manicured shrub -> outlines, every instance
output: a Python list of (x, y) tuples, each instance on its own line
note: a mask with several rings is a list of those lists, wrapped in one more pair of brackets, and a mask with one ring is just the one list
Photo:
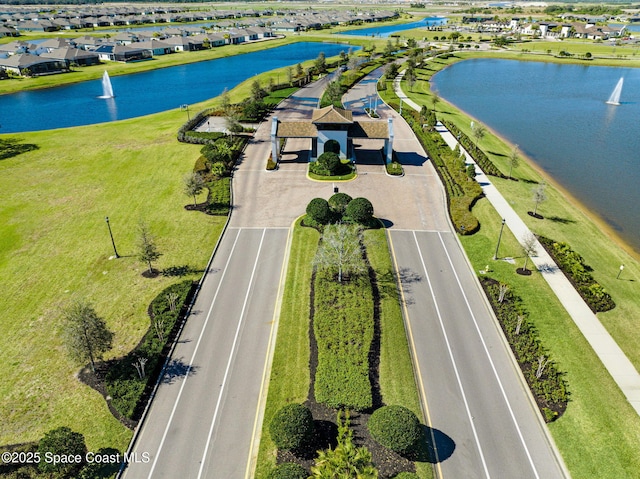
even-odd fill
[(267, 479), (307, 479), (309, 474), (304, 467), (294, 463), (282, 463), (274, 468), (269, 474)]
[(367, 224), (372, 219), (374, 212), (373, 206), (368, 199), (360, 197), (352, 200), (347, 206), (345, 212), (346, 216), (353, 221), (362, 224)]
[(279, 449), (288, 450), (295, 450), (301, 447), (311, 436), (314, 428), (312, 415), (310, 410), (303, 405), (294, 403), (286, 405), (276, 412), (269, 425), (269, 432), (272, 439), (275, 444)]
[(326, 224), (330, 221), (332, 216), (328, 201), (322, 198), (313, 198), (307, 206), (306, 211), (307, 215), (309, 215), (313, 221), (322, 224)]
[(336, 173), (339, 168), (341, 164), (340, 158), (337, 153), (331, 152), (325, 152), (318, 157), (317, 161), (321, 168), (326, 170), (332, 175)]
[(328, 202), (330, 209), (335, 213), (341, 216), (344, 214), (347, 206), (352, 200), (352, 197), (345, 193), (337, 193), (330, 197)]
[(417, 474), (409, 472), (402, 472), (392, 478), (395, 479), (419, 479), (419, 477)]
[(411, 451), (420, 439), (422, 435), (421, 425), (418, 419), (414, 413), (405, 407), (395, 405), (393, 406), (385, 406), (378, 409), (370, 416), (368, 423), (368, 428), (373, 438), (382, 445), (398, 453), (405, 453)]
[(324, 152), (331, 152), (336, 154), (339, 155), (340, 151), (340, 144), (337, 140), (331, 139), (324, 143)]
[[(39, 441), (38, 450), (42, 459), (39, 464), (39, 468), (42, 472), (49, 473), (58, 473), (62, 477), (73, 477), (78, 470), (84, 465), (87, 449), (83, 435), (73, 431), (67, 427), (60, 427), (46, 433), (43, 438)], [(43, 460), (47, 454), (66, 457), (75, 456), (80, 456), (80, 461), (69, 463), (63, 463), (55, 464), (50, 461)]]

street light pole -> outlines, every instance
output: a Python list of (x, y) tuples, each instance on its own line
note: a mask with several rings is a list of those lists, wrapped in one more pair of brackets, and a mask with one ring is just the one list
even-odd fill
[(624, 265), (620, 265), (618, 274), (617, 275), (616, 279), (620, 279), (619, 278), (621, 274), (624, 269)]
[(501, 238), (506, 221), (503, 217), (501, 226), (498, 240), (495, 252), (493, 258), (493, 260), (497, 260), (498, 256), (498, 252), (501, 240)]
[(105, 218), (108, 228), (114, 251), (115, 255), (115, 258), (119, 258), (120, 257), (117, 251), (115, 242), (113, 236), (112, 231), (110, 226), (109, 217), (105, 217)]

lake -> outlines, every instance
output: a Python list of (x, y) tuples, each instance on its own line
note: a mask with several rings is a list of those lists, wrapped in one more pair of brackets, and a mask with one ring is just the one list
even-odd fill
[[(590, 210), (606, 221), (627, 243), (640, 252), (640, 175), (638, 152), (640, 148), (640, 69), (606, 67), (488, 59), (460, 61), (433, 76), (433, 87), (441, 96), (494, 130), (513, 144), (518, 144), (523, 152)], [(621, 76), (625, 78), (619, 107), (606, 103)]]
[(343, 31), (338, 33), (340, 35), (351, 35), (366, 36), (386, 38), (395, 33), (411, 29), (442, 25), (446, 24), (447, 20), (446, 18), (438, 17), (426, 17), (419, 21), (402, 24), (383, 26), (376, 26), (368, 28)]
[(250, 53), (110, 78), (116, 98), (98, 99), (102, 92), (101, 80), (88, 81), (59, 87), (21, 92), (0, 96), (0, 133), (6, 133), (41, 130), (85, 125), (137, 117), (177, 108), (184, 104), (197, 103), (218, 96), (225, 88), (231, 89), (240, 83), (260, 73), (315, 58), (323, 51), (327, 57), (338, 55), (341, 51), (356, 50), (361, 48), (343, 44), (310, 42), (302, 42)]

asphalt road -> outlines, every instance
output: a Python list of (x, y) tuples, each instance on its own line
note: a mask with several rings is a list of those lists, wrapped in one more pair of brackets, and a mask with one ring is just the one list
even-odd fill
[[(308, 140), (289, 140), (279, 170), (267, 173), (264, 168), (270, 149), (270, 122), (262, 123), (234, 174), (234, 207), (229, 227), (223, 237), (194, 308), (173, 355), (173, 364), (159, 389), (133, 450), (142, 461), (130, 464), (124, 475), (127, 479), (174, 478), (249, 479), (261, 426), (261, 389), (266, 380), (268, 357), (275, 333), (281, 280), (285, 270), (289, 227), (313, 197), (330, 197), (334, 185), (310, 181), (305, 177)], [(380, 117), (394, 116), (395, 148), (406, 170), (403, 178), (389, 178), (380, 164), (359, 161), (357, 180), (339, 184), (340, 191), (371, 199), (377, 215), (385, 220), (401, 281), (405, 313), (410, 331), (426, 417), (437, 446), (439, 476), (446, 478), (564, 478), (562, 467), (486, 303), (448, 219), (443, 188), (432, 166), (407, 124), (392, 111), (379, 106)], [(276, 113), (280, 119), (308, 119), (324, 86), (320, 83), (301, 90)], [(375, 81), (367, 81), (352, 90), (344, 101), (359, 117), (375, 89)], [(380, 145), (363, 143), (360, 148), (364, 158)]]

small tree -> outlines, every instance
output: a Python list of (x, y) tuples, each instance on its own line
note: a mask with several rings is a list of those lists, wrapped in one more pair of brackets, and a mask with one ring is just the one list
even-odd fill
[(145, 222), (141, 222), (139, 226), (138, 253), (138, 258), (142, 263), (147, 263), (149, 274), (153, 273), (152, 263), (158, 260), (162, 254), (159, 252), (154, 239), (150, 232)]
[[(37, 467), (44, 473), (55, 474), (51, 477), (76, 477), (77, 472), (81, 469), (84, 464), (87, 449), (83, 435), (73, 431), (67, 427), (60, 427), (47, 432), (39, 442), (38, 449), (41, 459)], [(61, 462), (56, 464), (52, 461), (45, 460), (45, 457), (61, 457), (68, 458), (72, 456), (81, 458), (78, 462), (73, 461), (65, 463)]]
[(314, 221), (320, 224), (324, 224), (328, 223), (331, 219), (331, 211), (328, 203), (325, 199), (321, 198), (313, 198), (307, 206), (306, 211), (307, 215)]
[(352, 197), (345, 193), (337, 193), (330, 197), (328, 201), (329, 206), (333, 212), (340, 216), (344, 215), (347, 205), (352, 201)]
[(480, 140), (482, 140), (486, 134), (486, 129), (483, 125), (478, 123), (474, 123), (472, 127), (472, 134), (474, 137), (476, 141), (475, 145), (476, 151), (478, 148), (478, 144)]
[(279, 449), (286, 450), (298, 450), (312, 436), (314, 428), (312, 413), (308, 408), (300, 404), (288, 404), (277, 411), (269, 425), (269, 433), (274, 443)]
[(517, 168), (519, 166), (518, 145), (515, 145), (510, 154), (508, 159), (509, 163), (509, 174), (508, 176), (510, 180), (512, 177), (512, 172), (513, 168)]
[(527, 269), (528, 261), (531, 257), (537, 255), (537, 240), (533, 234), (529, 233), (528, 235), (523, 238), (521, 245), (522, 251), (525, 257), (525, 262), (522, 269), (522, 273), (528, 274), (529, 270)]
[(194, 206), (197, 206), (197, 196), (201, 193), (204, 188), (205, 184), (204, 180), (199, 173), (194, 172), (184, 176), (183, 180), (184, 186), (184, 193), (189, 196), (193, 197), (194, 201)]
[(349, 219), (360, 224), (368, 224), (373, 217), (374, 211), (373, 206), (369, 200), (365, 198), (356, 198), (347, 205), (345, 212)]
[(545, 191), (546, 187), (546, 183), (541, 183), (536, 187), (534, 187), (533, 192), (534, 209), (533, 214), (534, 217), (537, 216), (537, 210), (539, 205), (544, 202), (547, 198)]
[(314, 64), (315, 69), (317, 73), (322, 73), (326, 71), (326, 58), (324, 52), (320, 52), (317, 58), (315, 59)]
[(413, 87), (417, 81), (417, 77), (413, 68), (409, 68), (406, 72), (404, 77), (406, 82), (409, 86), (411, 92), (413, 92)]
[(89, 361), (93, 372), (95, 373), (95, 361), (101, 358), (104, 353), (111, 349), (112, 345), (113, 333), (108, 329), (104, 320), (98, 316), (96, 312), (90, 304), (86, 302), (78, 301), (64, 311), (64, 319), (65, 322), (63, 332), (65, 345), (71, 357), (79, 362), (83, 362)]
[(341, 163), (339, 156), (335, 153), (331, 151), (326, 151), (318, 157), (317, 162), (321, 167), (329, 172), (329, 175), (334, 175), (340, 167)]
[(365, 273), (366, 267), (362, 254), (362, 247), (360, 242), (359, 233), (360, 229), (352, 225), (342, 224), (335, 224), (326, 226), (319, 246), (313, 262), (316, 267), (333, 270), (337, 271), (337, 280), (341, 283), (345, 274), (355, 275)]
[(342, 87), (339, 80), (334, 80), (327, 85), (326, 92), (326, 97), (328, 101), (332, 104), (336, 105), (337, 104), (341, 104), (341, 100), (343, 92)]

